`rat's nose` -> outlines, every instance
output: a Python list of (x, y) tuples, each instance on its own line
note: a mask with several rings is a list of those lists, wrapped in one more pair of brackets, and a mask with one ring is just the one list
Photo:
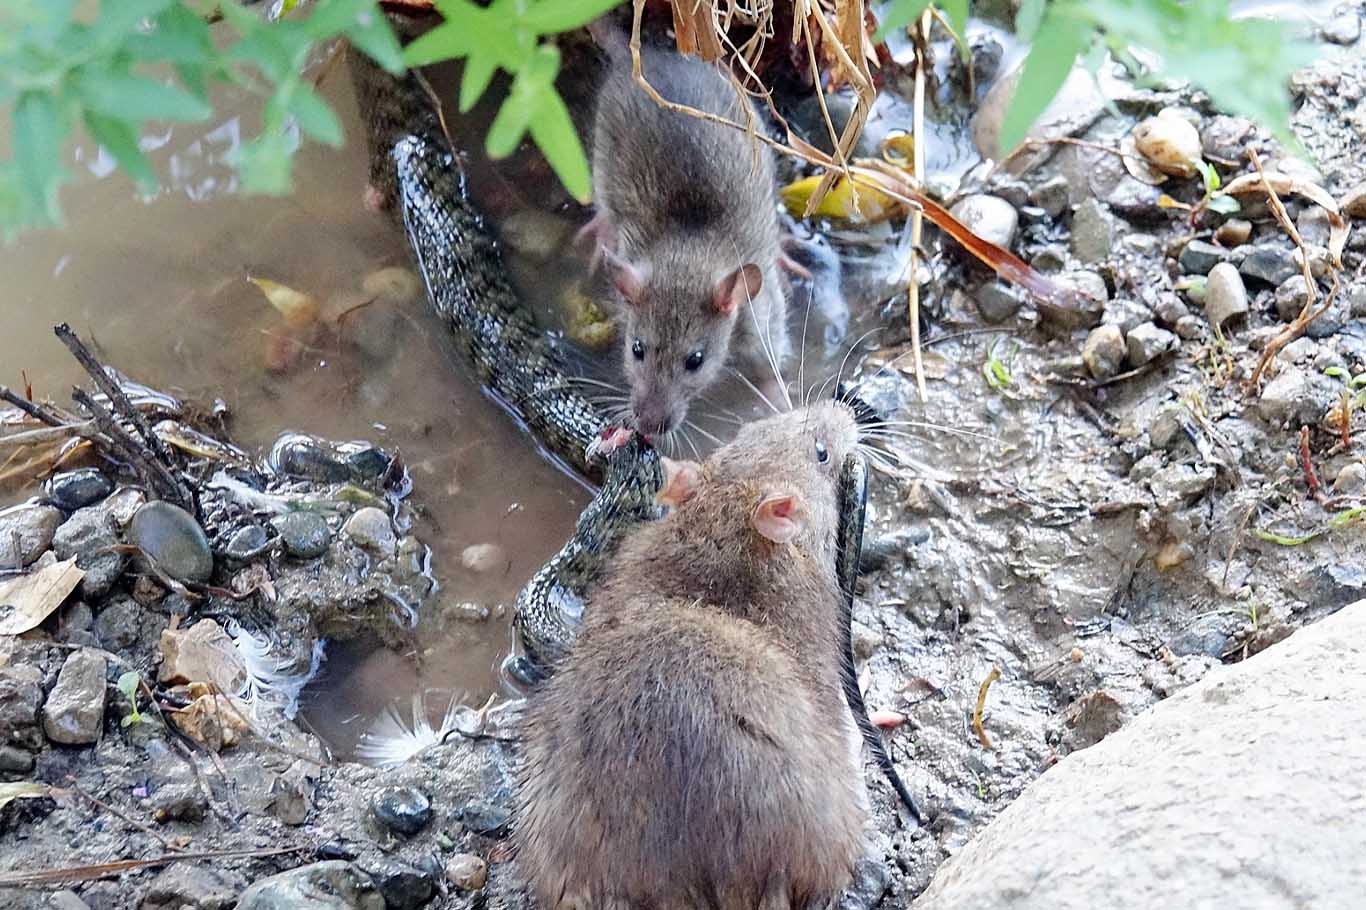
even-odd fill
[(634, 408), (637, 429), (647, 437), (654, 437), (666, 435), (676, 427), (679, 422), (675, 414), (656, 404), (643, 404)]

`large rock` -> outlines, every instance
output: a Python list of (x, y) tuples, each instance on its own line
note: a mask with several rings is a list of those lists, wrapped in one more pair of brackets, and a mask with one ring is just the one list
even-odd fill
[(112, 549), (120, 543), (115, 517), (105, 504), (78, 509), (57, 529), (53, 539), (53, 549), (60, 560), (76, 557), (78, 566), (86, 571), (79, 588), (82, 597), (88, 601), (98, 600), (108, 592), (123, 571), (127, 560), (126, 556)]
[(107, 661), (102, 654), (90, 649), (80, 649), (67, 658), (47, 699), (44, 709), (43, 726), (48, 738), (57, 743), (69, 745), (93, 744), (99, 737), (106, 703), (106, 683)]
[(19, 547), (18, 557), (24, 566), (30, 564), (48, 548), (62, 520), (62, 513), (56, 508), (40, 505), (25, 505), (0, 514), (0, 557), (5, 565), (13, 565), (15, 561), (15, 538), (17, 534)]
[(385, 910), (385, 902), (369, 875), (348, 862), (333, 860), (300, 867), (260, 880), (244, 891), (235, 910)]
[(946, 862), (915, 905), (918, 910), (1150, 910), (1157, 907), (1209, 908), (1236, 905), (1242, 910), (1286, 910), (1354, 906), (1366, 887), (1366, 835), (1360, 821), (1366, 809), (1366, 750), (1361, 749), (1361, 731), (1366, 725), (1366, 601), (1360, 601), (1242, 663), (1217, 669), (1086, 750), (1070, 755), (1044, 774), (965, 848)]
[(0, 745), (11, 744), (33, 752), (42, 746), (42, 737), (39, 731), (39, 710), (43, 702), (42, 675), (36, 667), (20, 664), (13, 664), (0, 667)]

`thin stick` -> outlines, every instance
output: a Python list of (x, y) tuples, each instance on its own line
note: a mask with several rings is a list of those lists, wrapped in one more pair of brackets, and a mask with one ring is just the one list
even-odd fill
[(51, 427), (65, 427), (66, 423), (55, 416), (39, 405), (15, 393), (7, 386), (0, 386), (0, 399), (7, 401), (41, 422)]
[(0, 873), (0, 887), (17, 887), (85, 881), (105, 878), (128, 871), (159, 866), (181, 861), (238, 858), (262, 858), (308, 850), (307, 846), (296, 846), (251, 850), (217, 851), (197, 853), (179, 853), (139, 860), (123, 860), (113, 862), (25, 872)]
[(69, 792), (81, 797), (97, 807), (114, 815), (126, 823), (152, 837), (168, 850), (183, 853), (184, 851), (174, 847), (162, 837), (160, 833), (149, 826), (130, 817), (111, 805), (86, 792), (76, 785), (74, 776), (67, 776), (68, 786), (61, 788), (53, 788), (54, 792)]
[[(928, 400), (920, 339), (919, 315), (920, 297), (918, 276), (919, 252), (923, 227), (923, 209), (917, 208), (911, 211), (911, 240), (910, 273), (908, 280), (908, 314), (913, 356), (912, 357), (919, 399), (923, 404)], [(914, 175), (917, 181), (923, 179), (925, 164), (924, 141), (924, 119), (925, 63), (923, 48), (930, 32), (931, 10), (927, 7), (921, 19), (920, 39), (916, 45), (916, 62), (913, 104), (913, 124), (912, 143)]]
[(979, 688), (978, 696), (972, 719), (972, 726), (984, 748), (993, 750), (994, 748), (983, 727), (983, 711), (988, 691), (993, 682), (1000, 678), (1000, 672), (994, 665), (990, 672), (981, 684)]

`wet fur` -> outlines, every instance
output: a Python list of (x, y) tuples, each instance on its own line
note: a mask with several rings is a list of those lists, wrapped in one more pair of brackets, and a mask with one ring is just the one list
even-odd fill
[[(544, 910), (573, 898), (575, 906), (629, 910), (770, 910), (823, 907), (847, 884), (861, 851), (867, 806), (854, 728), (840, 690), (839, 593), (833, 566), (839, 468), (857, 435), (843, 406), (823, 405), (751, 424), (704, 464), (696, 493), (669, 515), (628, 537), (588, 605), (583, 633), (564, 665), (528, 702), (516, 841), (520, 866)], [(789, 544), (775, 545), (752, 529), (752, 514), (760, 499), (775, 491), (800, 491), (807, 512), (803, 531)], [(823, 465), (814, 456), (817, 437), (831, 454)]]
[[(635, 403), (652, 418), (664, 413), (682, 419), (690, 399), (717, 380), (731, 359), (755, 378), (773, 374), (763, 344), (771, 345), (779, 370), (788, 352), (786, 287), (777, 267), (781, 253), (773, 154), (738, 130), (659, 108), (631, 78), (629, 57), (619, 43), (612, 45), (608, 73), (600, 93), (593, 131), (594, 203), (614, 235), (616, 252), (643, 275), (642, 297), (623, 309), (626, 371)], [(754, 112), (715, 66), (670, 51), (642, 47), (643, 75), (665, 98), (744, 123)], [(762, 285), (753, 300), (730, 314), (717, 313), (712, 302), (717, 285), (744, 263), (755, 263), (762, 274)], [(684, 359), (700, 347), (708, 352), (701, 370), (685, 372)], [(646, 345), (646, 361), (635, 361), (630, 349), (637, 337)]]

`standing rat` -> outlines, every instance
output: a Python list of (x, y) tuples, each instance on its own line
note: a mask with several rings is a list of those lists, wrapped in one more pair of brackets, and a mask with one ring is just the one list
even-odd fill
[(859, 437), (848, 407), (831, 400), (750, 424), (702, 464), (674, 471), (665, 488), (676, 504), (669, 514), (624, 539), (588, 603), (580, 638), (555, 675), (528, 699), (515, 834), (519, 864), (543, 910), (563, 907), (748, 910), (822, 907), (846, 886), (861, 853), (867, 807), (857, 733), (841, 693), (840, 635), (841, 597), (835, 571), (838, 471)]
[[(609, 70), (599, 94), (592, 133), (595, 217), (584, 232), (598, 240), (598, 254), (623, 301), (624, 356), (633, 425), (646, 436), (665, 435), (684, 423), (690, 400), (717, 381), (730, 361), (775, 391), (788, 350), (786, 285), (778, 267), (788, 264), (780, 240), (774, 162), (770, 149), (737, 129), (659, 106), (632, 78), (630, 54), (624, 36), (599, 20), (592, 32), (609, 53)], [(641, 47), (643, 77), (666, 99), (747, 125), (758, 115), (716, 66), (669, 50)]]

